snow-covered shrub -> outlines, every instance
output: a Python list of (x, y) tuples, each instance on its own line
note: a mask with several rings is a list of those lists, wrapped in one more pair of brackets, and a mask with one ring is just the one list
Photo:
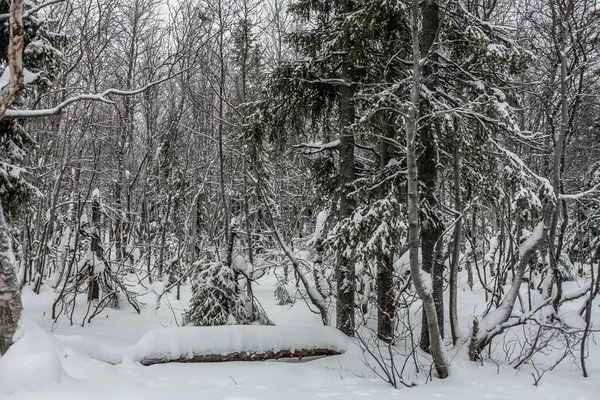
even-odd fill
[(287, 289), (283, 280), (278, 280), (274, 290), (274, 295), (277, 301), (278, 306), (279, 305), (286, 305), (291, 304), (294, 302)]
[(191, 323), (198, 326), (208, 326), (245, 323), (247, 319), (244, 300), (240, 295), (235, 278), (234, 272), (231, 268), (220, 263), (209, 263), (202, 266), (192, 286), (193, 295), (190, 304), (189, 318)]

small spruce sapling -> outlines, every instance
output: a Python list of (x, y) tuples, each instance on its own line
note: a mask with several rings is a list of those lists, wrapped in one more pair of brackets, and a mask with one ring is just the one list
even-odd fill
[(193, 295), (190, 304), (190, 322), (197, 326), (208, 326), (232, 324), (241, 324), (246, 323), (247, 319), (244, 299), (240, 295), (239, 291), (237, 290), (234, 272), (231, 268), (220, 263), (209, 263), (202, 266), (192, 286)]
[(284, 305), (293, 304), (294, 302), (287, 288), (283, 279), (278, 279), (277, 283), (274, 290), (274, 296), (277, 301), (277, 305)]

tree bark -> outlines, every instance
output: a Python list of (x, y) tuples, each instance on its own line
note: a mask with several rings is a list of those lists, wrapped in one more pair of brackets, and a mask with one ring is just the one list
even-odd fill
[(22, 309), (20, 288), (18, 284), (14, 263), (14, 257), (12, 249), (9, 230), (5, 220), (1, 200), (0, 203), (0, 355), (4, 355), (13, 342), (13, 337), (16, 332)]
[[(436, 244), (440, 241), (443, 230), (437, 211), (438, 207), (436, 193), (438, 189), (437, 156), (437, 147), (433, 123), (427, 122), (418, 128), (418, 133), (422, 150), (417, 161), (419, 180), (423, 188), (422, 204), (427, 208), (428, 221), (421, 221), (421, 243), (422, 267), (425, 272), (433, 274), (432, 281), (434, 286), (433, 297), (436, 309), (439, 331), (443, 338), (444, 332), (444, 311), (443, 290), (439, 290), (439, 283), (443, 281), (443, 263), (436, 263)], [(421, 6), (423, 15), (422, 28), (422, 51), (432, 62), (424, 62), (421, 73), (423, 82), (430, 90), (434, 90), (436, 85), (433, 79), (435, 55), (428, 55), (434, 43), (439, 27), (439, 8), (437, 0), (427, 0)], [(427, 318), (424, 314), (423, 319), (420, 346), (424, 351), (429, 351), (429, 336)], [(429, 114), (429, 104), (425, 101), (419, 101), (418, 106), (424, 115)]]
[(573, 0), (567, 0), (566, 6), (560, 19), (553, 22), (560, 25), (560, 48), (557, 44), (557, 51), (560, 62), (560, 84), (561, 106), (561, 122), (558, 137), (555, 138), (552, 171), (552, 180), (558, 203), (553, 212), (551, 224), (549, 231), (549, 238), (550, 254), (549, 259), (554, 281), (557, 287), (556, 295), (553, 302), (554, 311), (558, 313), (558, 305), (562, 296), (562, 278), (558, 265), (558, 261), (560, 257), (560, 246), (555, 246), (556, 233), (558, 222), (561, 212), (561, 200), (558, 196), (561, 186), (561, 167), (563, 159), (563, 151), (568, 128), (569, 113), (568, 82), (569, 77), (567, 68), (569, 61), (568, 57), (569, 47), (567, 42), (569, 33), (568, 26), (573, 8)]
[[(354, 201), (348, 197), (355, 177), (354, 154), (354, 138), (352, 133), (347, 130), (354, 120), (354, 106), (353, 102), (354, 90), (351, 84), (351, 74), (349, 60), (344, 60), (344, 73), (347, 83), (340, 88), (340, 117), (339, 121), (340, 131), (340, 193), (339, 220), (350, 217), (354, 208)], [(352, 261), (340, 253), (336, 267), (337, 286), (336, 327), (348, 336), (354, 336), (355, 324), (354, 314), (355, 292), (355, 267)]]
[(456, 222), (454, 231), (452, 259), (449, 283), (450, 294), (449, 299), (449, 312), (451, 333), (453, 344), (455, 346), (460, 335), (457, 312), (457, 284), (459, 265), (460, 251), (460, 247), (462, 240), (462, 226), (463, 220), (462, 211), (461, 180), (459, 140), (456, 140), (453, 157), (454, 181), (454, 192), (455, 210), (461, 214)]
[(0, 93), (0, 118), (2, 118), (14, 100), (17, 93), (21, 88), (23, 84), (23, 67), (22, 54), (24, 45), (23, 42), (23, 20), (24, 0), (12, 0), (10, 8), (9, 25), (8, 66), (5, 68), (9, 68), (10, 74), (8, 85), (5, 86)]
[[(349, 128), (354, 122), (355, 113), (354, 104), (353, 67), (348, 53), (350, 48), (349, 39), (346, 38), (340, 49), (342, 54), (341, 67), (341, 73), (344, 84), (339, 87), (339, 129), (340, 135), (339, 160), (339, 178), (340, 190), (339, 217), (340, 221), (351, 216), (355, 206), (354, 201), (349, 197), (355, 177), (354, 152), (354, 137)], [(337, 289), (336, 316), (336, 327), (348, 336), (354, 336), (355, 326), (355, 268), (354, 263), (343, 254), (339, 254), (336, 266)], [(353, 12), (353, 1), (345, 1), (341, 4), (342, 12), (347, 14)]]
[[(379, 339), (387, 343), (392, 343), (394, 334), (394, 325), (395, 309), (393, 287), (393, 276), (394, 272), (393, 265), (393, 256), (390, 254), (381, 254), (378, 261), (377, 268), (377, 279), (376, 283), (377, 289), (378, 325), (377, 335)], [(384, 170), (390, 159), (389, 144), (385, 139), (380, 141), (380, 170)], [(385, 130), (387, 138), (393, 139), (397, 133), (390, 117)]]
[[(90, 250), (94, 255), (94, 260), (102, 260), (100, 236), (100, 220), (101, 216), (100, 211), (100, 201), (97, 191), (92, 196), (92, 207), (90, 241)], [(87, 300), (88, 302), (99, 299), (99, 286), (98, 277), (95, 273), (94, 268), (95, 266), (93, 261), (89, 271), (90, 279), (88, 290), (88, 296)]]
[(223, 123), (224, 113), (225, 79), (226, 72), (224, 48), (225, 27), (224, 12), (222, 8), (222, 2), (218, 1), (219, 35), (219, 61), (220, 65), (219, 82), (218, 117), (218, 136), (219, 158), (219, 176), (220, 192), (223, 205), (223, 217), (224, 235), (225, 243), (229, 243), (229, 227), (230, 223), (229, 210), (226, 193), (224, 171), (224, 154), (223, 143), (224, 127)]
[(282, 358), (297, 358), (300, 360), (304, 357), (329, 356), (343, 354), (338, 351), (325, 348), (319, 348), (315, 349), (300, 349), (290, 350), (270, 351), (261, 353), (247, 352), (239, 352), (223, 354), (194, 355), (189, 358), (176, 358), (172, 359), (164, 358), (149, 358), (141, 360), (140, 363), (145, 366), (174, 362), (181, 363), (223, 362), (255, 361), (276, 360)]

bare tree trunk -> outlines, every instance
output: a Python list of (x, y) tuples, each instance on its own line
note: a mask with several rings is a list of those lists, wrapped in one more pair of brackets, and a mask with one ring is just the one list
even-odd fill
[(463, 220), (462, 211), (461, 181), (460, 158), (459, 141), (456, 140), (453, 157), (454, 181), (454, 190), (455, 210), (460, 214), (455, 225), (453, 241), (453, 249), (449, 283), (450, 294), (449, 299), (449, 307), (450, 325), (453, 344), (456, 345), (458, 339), (460, 335), (457, 312), (457, 283), (459, 266), (460, 248), (462, 237), (462, 224)]
[(568, 83), (569, 78), (567, 69), (569, 61), (568, 56), (569, 50), (567, 41), (569, 33), (568, 26), (573, 8), (573, 0), (566, 1), (566, 8), (561, 16), (560, 20), (554, 22), (560, 25), (560, 48), (556, 48), (560, 62), (560, 82), (561, 104), (561, 122), (558, 137), (555, 139), (552, 170), (552, 174), (554, 190), (557, 195), (557, 205), (554, 209), (549, 234), (549, 248), (550, 254), (549, 259), (554, 281), (557, 287), (556, 295), (553, 302), (553, 306), (556, 313), (558, 310), (558, 305), (562, 296), (562, 278), (558, 265), (558, 261), (561, 249), (555, 246), (556, 233), (558, 222), (561, 212), (561, 200), (558, 196), (561, 186), (561, 167), (563, 159), (563, 151), (568, 128), (569, 115)]
[(160, 243), (158, 259), (158, 275), (159, 279), (162, 279), (164, 271), (166, 239), (166, 235), (167, 229), (169, 222), (170, 216), (173, 191), (174, 190), (170, 182), (172, 178), (172, 167), (170, 167), (169, 179), (168, 188), (169, 192), (167, 198), (166, 208), (161, 229)]
[(382, 255), (378, 261), (377, 270), (377, 294), (378, 316), (378, 326), (377, 335), (379, 339), (389, 343), (393, 342), (394, 332), (394, 327), (393, 323), (395, 314), (395, 308), (393, 290), (393, 260), (391, 256), (386, 255)]
[(426, 316), (430, 341), (430, 350), (437, 373), (439, 378), (443, 379), (448, 376), (448, 366), (443, 345), (440, 334), (435, 305), (431, 289), (426, 282), (428, 274), (422, 271), (419, 265), (418, 254), (419, 248), (418, 185), (418, 174), (416, 156), (416, 141), (418, 110), (420, 100), (421, 80), (421, 54), (419, 42), (419, 0), (413, 0), (411, 4), (411, 28), (413, 59), (413, 78), (411, 90), (411, 103), (406, 124), (406, 148), (408, 175), (408, 236), (410, 267), (411, 275), (417, 292), (423, 303), (423, 309)]
[(45, 226), (40, 242), (40, 246), (38, 250), (36, 268), (37, 278), (33, 289), (36, 294), (40, 293), (44, 272), (46, 261), (46, 257), (49, 250), (48, 242), (52, 236), (52, 232), (54, 227), (54, 223), (56, 216), (56, 207), (58, 203), (62, 181), (64, 176), (64, 173), (68, 165), (66, 157), (62, 165), (54, 186), (49, 207), (49, 218)]
[(221, 197), (223, 204), (223, 218), (224, 234), (225, 243), (229, 243), (229, 224), (230, 226), (229, 210), (225, 188), (224, 167), (224, 157), (223, 142), (224, 128), (223, 124), (224, 112), (225, 80), (226, 73), (225, 68), (224, 40), (225, 34), (225, 17), (222, 2), (219, 0), (218, 5), (219, 31), (219, 60), (220, 66), (219, 83), (218, 116), (218, 133), (219, 155), (219, 178)]
[(14, 257), (12, 249), (9, 230), (5, 220), (1, 200), (0, 203), (0, 355), (3, 355), (13, 343), (13, 337), (16, 332), (22, 309), (20, 288), (18, 284), (14, 263)]
[[(477, 226), (476, 221), (476, 208), (474, 205), (471, 215), (471, 225), (470, 229), (471, 241), (470, 240), (472, 259), (476, 265), (476, 256), (477, 258), (476, 249), (476, 230)], [(473, 268), (472, 264), (469, 259), (466, 266), (468, 277), (468, 283), (472, 291), (474, 285), (473, 272)], [(487, 290), (486, 292), (486, 298), (487, 296)]]
[(91, 227), (90, 250), (93, 253), (94, 257), (90, 267), (90, 281), (88, 289), (88, 296), (87, 300), (88, 302), (99, 299), (99, 285), (98, 278), (95, 273), (95, 265), (96, 260), (101, 260), (100, 229), (100, 201), (98, 192), (94, 192), (92, 196), (92, 210)]
[(581, 341), (580, 354), (580, 361), (581, 363), (583, 376), (586, 378), (588, 377), (588, 373), (585, 361), (587, 357), (585, 347), (587, 343), (589, 333), (591, 325), (592, 304), (595, 296), (594, 287), (595, 279), (600, 279), (600, 277), (594, 277), (594, 258), (592, 252), (590, 259), (590, 280), (590, 291), (588, 299), (586, 303), (585, 312), (585, 326)]

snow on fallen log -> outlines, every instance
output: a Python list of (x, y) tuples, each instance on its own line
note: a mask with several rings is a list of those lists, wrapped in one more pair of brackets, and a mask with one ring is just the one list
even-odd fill
[(337, 355), (344, 353), (348, 347), (351, 339), (334, 328), (326, 326), (303, 327), (299, 326), (278, 326), (236, 325), (228, 326), (161, 328), (147, 331), (136, 345), (121, 347), (108, 347), (89, 346), (89, 343), (79, 343), (67, 339), (70, 345), (82, 350), (95, 359), (113, 364), (119, 364), (123, 362), (138, 362), (144, 365), (173, 362), (212, 362), (235, 361), (255, 361), (271, 359)]
[(170, 362), (210, 362), (233, 361), (249, 361), (295, 357), (299, 358), (313, 356), (335, 355), (343, 353), (348, 349), (349, 338), (334, 328), (322, 326), (314, 327), (296, 327), (240, 325), (236, 326), (193, 327), (157, 329), (147, 332), (125, 357), (131, 360), (147, 365)]

